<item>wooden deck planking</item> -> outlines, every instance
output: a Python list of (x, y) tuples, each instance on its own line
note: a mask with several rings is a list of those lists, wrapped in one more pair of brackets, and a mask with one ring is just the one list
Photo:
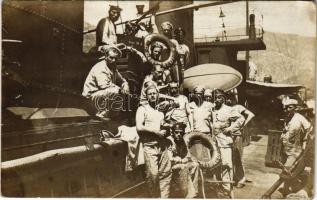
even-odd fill
[(257, 141), (251, 141), (250, 145), (244, 147), (243, 162), (247, 179), (253, 181), (246, 183), (246, 187), (239, 189), (234, 187), (234, 198), (260, 198), (273, 184), (279, 177), (280, 169), (273, 168), (265, 166), (265, 157), (267, 149), (268, 139), (268, 135), (260, 135), (261, 138)]

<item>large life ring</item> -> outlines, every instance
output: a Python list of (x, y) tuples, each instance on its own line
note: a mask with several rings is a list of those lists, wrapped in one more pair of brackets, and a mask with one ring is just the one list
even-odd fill
[(200, 165), (201, 168), (205, 168), (206, 169), (211, 170), (218, 166), (221, 162), (221, 159), (219, 147), (218, 148), (217, 143), (215, 139), (203, 133), (197, 132), (192, 132), (187, 135), (185, 140), (186, 140), (188, 147), (190, 150), (193, 145), (195, 141), (196, 140), (200, 140), (212, 153), (211, 158), (206, 161), (197, 159), (191, 152), (191, 156), (199, 161)]
[[(144, 52), (147, 59), (152, 65), (160, 65), (164, 68), (166, 69), (173, 65), (173, 64), (175, 61), (176, 53), (176, 49), (173, 43), (166, 37), (162, 35), (158, 34), (150, 34), (144, 38)], [(170, 51), (169, 58), (164, 61), (158, 61), (154, 60), (151, 56), (151, 54), (150, 45), (155, 41), (157, 41), (162, 43), (167, 46)]]

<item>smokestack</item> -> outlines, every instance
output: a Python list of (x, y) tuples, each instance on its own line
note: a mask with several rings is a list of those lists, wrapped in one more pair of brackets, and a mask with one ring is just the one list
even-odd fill
[(249, 34), (249, 38), (252, 39), (256, 39), (255, 23), (255, 16), (256, 15), (252, 14), (250, 16), (250, 23)]

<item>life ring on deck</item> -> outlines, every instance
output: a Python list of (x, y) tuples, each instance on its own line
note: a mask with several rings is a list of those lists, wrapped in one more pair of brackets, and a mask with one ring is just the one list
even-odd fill
[[(160, 65), (164, 68), (166, 69), (173, 65), (176, 55), (176, 49), (173, 43), (166, 37), (162, 35), (158, 34), (150, 34), (144, 38), (144, 52), (147, 59), (152, 65)], [(160, 61), (154, 60), (151, 56), (151, 52), (150, 47), (153, 42), (154, 42), (157, 41), (163, 43), (169, 50), (170, 51), (169, 56), (165, 61)]]
[[(203, 133), (197, 132), (192, 132), (187, 135), (185, 139), (186, 142), (190, 151), (191, 156), (199, 161), (200, 165), (200, 167), (211, 170), (218, 166), (221, 162), (220, 150), (215, 139)], [(194, 144), (197, 144), (197, 141), (207, 148), (209, 149), (210, 154), (207, 154), (207, 156), (202, 158), (203, 151), (197, 153), (197, 149), (192, 150), (194, 149)], [(195, 156), (195, 153), (192, 152), (196, 152)]]

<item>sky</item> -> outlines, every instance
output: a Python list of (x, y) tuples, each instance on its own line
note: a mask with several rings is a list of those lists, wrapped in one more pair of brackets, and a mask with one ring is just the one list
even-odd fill
[[(316, 9), (315, 4), (311, 2), (295, 1), (249, 1), (249, 14), (255, 14), (255, 21), (256, 27), (262, 26), (265, 31), (284, 33), (288, 33), (314, 37), (316, 34)], [(237, 2), (235, 3), (227, 4), (220, 6), (202, 8), (195, 12), (194, 13), (194, 33), (195, 37), (206, 36), (214, 36), (222, 30), (221, 26), (222, 24), (221, 18), (219, 18), (220, 11), (220, 7), (225, 15), (224, 22), (227, 28), (228, 29), (242, 27), (246, 25), (246, 2)]]
[[(256, 15), (256, 27), (264, 26), (263, 27), (265, 31), (296, 34), (306, 36), (315, 37), (316, 33), (316, 8), (314, 2), (294, 1), (249, 1), (249, 12)], [(237, 2), (218, 6), (202, 8), (197, 11), (194, 11), (194, 37), (214, 36), (222, 30), (221, 28), (222, 22), (220, 17), (219, 19), (220, 7), (226, 16), (224, 20), (227, 29), (233, 29), (245, 26), (246, 20), (245, 12), (246, 6), (246, 2)], [(84, 17), (85, 21), (96, 26), (99, 20), (107, 15), (109, 4), (118, 5), (123, 8), (122, 15), (122, 20), (124, 21), (135, 17), (136, 13), (135, 5), (140, 4), (145, 4), (145, 11), (148, 10), (148, 1), (85, 1), (85, 10)], [(200, 1), (194, 3), (203, 3), (209, 1)], [(120, 33), (121, 31), (119, 27), (118, 32)]]

